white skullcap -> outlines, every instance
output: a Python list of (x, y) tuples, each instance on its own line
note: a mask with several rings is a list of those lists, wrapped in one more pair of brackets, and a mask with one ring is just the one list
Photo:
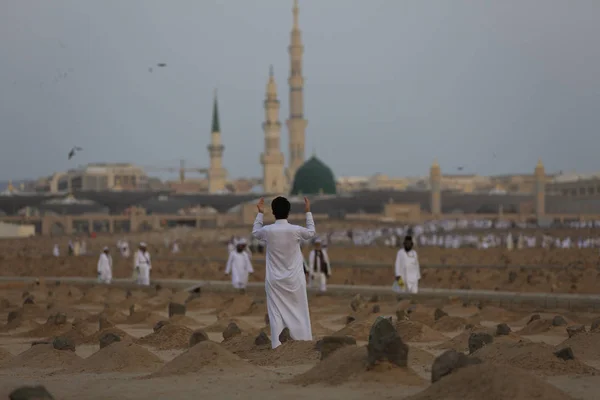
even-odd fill
[(142, 247), (147, 247), (146, 243), (144, 242), (140, 242), (139, 246)]
[(244, 238), (242, 238), (238, 240), (237, 243), (238, 244), (247, 244), (247, 240)]
[(320, 243), (318, 244), (322, 243), (322, 239), (320, 238), (316, 238), (314, 241), (314, 243)]
[(109, 247), (105, 246), (103, 249), (103, 251), (105, 251), (109, 250)]

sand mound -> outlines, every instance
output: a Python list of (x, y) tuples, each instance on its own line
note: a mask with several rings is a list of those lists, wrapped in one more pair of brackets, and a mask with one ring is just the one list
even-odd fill
[(468, 351), (468, 342), (469, 338), (472, 333), (483, 332), (488, 333), (493, 335), (495, 332), (495, 330), (490, 328), (485, 328), (481, 326), (477, 326), (475, 327), (464, 331), (459, 334), (451, 339), (444, 342), (433, 347), (433, 348), (443, 350), (454, 350), (462, 352)]
[(130, 342), (116, 342), (98, 351), (70, 368), (64, 372), (75, 373), (132, 372), (146, 372), (153, 371), (160, 367), (163, 363), (157, 356), (142, 347)]
[(478, 357), (493, 364), (508, 365), (519, 368), (540, 373), (545, 375), (592, 374), (598, 373), (597, 370), (584, 364), (577, 359), (573, 360), (565, 361), (557, 357), (553, 354), (555, 350), (552, 346), (546, 344), (521, 341), (522, 342), (495, 342), (484, 347), (474, 353), (474, 356)]
[(120, 329), (115, 327), (111, 327), (95, 333), (85, 338), (80, 342), (83, 344), (99, 344), (100, 337), (106, 333), (112, 333), (120, 337), (122, 341), (131, 341), (134, 339), (128, 334)]
[(573, 350), (575, 357), (585, 360), (591, 360), (595, 361), (600, 360), (600, 332), (587, 332), (578, 334), (568, 339), (556, 346), (557, 350), (567, 347), (569, 347)]
[(411, 386), (420, 386), (425, 384), (425, 381), (409, 368), (402, 368), (385, 363), (376, 366), (368, 371), (367, 354), (366, 347), (358, 347), (350, 346), (338, 350), (324, 360), (308, 371), (289, 380), (288, 383), (300, 385), (320, 384), (333, 385), (338, 385), (350, 380), (355, 381), (384, 383), (388, 383)]
[(319, 360), (320, 354), (316, 348), (316, 341), (288, 341), (279, 346), (275, 349), (266, 352), (262, 352), (263, 357), (255, 357), (252, 362), (257, 365), (264, 366), (289, 366), (307, 364), (311, 364)]
[(481, 319), (487, 321), (491, 321), (499, 323), (513, 320), (517, 317), (516, 314), (505, 309), (497, 307), (491, 306), (484, 306), (477, 314)]
[(244, 359), (260, 359), (266, 357), (265, 352), (271, 352), (271, 345), (269, 344), (258, 346), (254, 343), (256, 338), (254, 336), (244, 335), (239, 335), (231, 338), (220, 343), (225, 349)]
[[(157, 314), (150, 311), (137, 311), (130, 315), (126, 320), (126, 324), (133, 324), (131, 325), (140, 324), (148, 324), (153, 325), (159, 321), (165, 318)], [(109, 320), (113, 320), (109, 318)]]
[(186, 303), (186, 307), (188, 310), (195, 309), (204, 309), (219, 308), (223, 306), (223, 298), (221, 294), (215, 293), (202, 293), (200, 296), (190, 300)]
[(257, 306), (253, 298), (246, 295), (240, 295), (232, 298), (224, 302), (220, 308), (217, 312), (218, 318), (223, 318), (244, 315), (250, 314)]
[(135, 340), (135, 343), (142, 345), (146, 345), (151, 346), (159, 350), (183, 349), (188, 347), (190, 337), (193, 331), (185, 326), (174, 324), (167, 324), (157, 331)]
[(62, 335), (67, 332), (71, 330), (71, 324), (64, 324), (58, 325), (51, 322), (46, 322), (46, 323), (26, 332), (21, 333), (16, 335), (17, 336), (24, 337), (43, 338)]
[(224, 331), (231, 322), (233, 322), (241, 329), (243, 333), (257, 333), (259, 330), (248, 323), (242, 320), (234, 318), (223, 318), (218, 320), (214, 323), (204, 328), (204, 332), (218, 332), (220, 333)]
[(456, 331), (463, 330), (467, 324), (467, 320), (463, 318), (454, 316), (445, 316), (436, 321), (433, 326), (434, 329), (440, 332), (452, 332)]
[(256, 371), (257, 367), (253, 366), (236, 355), (230, 352), (218, 344), (210, 341), (203, 341), (194, 346), (178, 356), (166, 364), (159, 370), (148, 377), (160, 377), (176, 375), (181, 375), (198, 372), (204, 370), (221, 370), (219, 369)]
[(196, 326), (201, 325), (199, 322), (192, 318), (184, 315), (175, 315), (169, 319), (170, 322), (185, 326)]
[(366, 341), (368, 339), (371, 328), (377, 316), (373, 315), (369, 317), (364, 319), (358, 319), (350, 323), (340, 330), (332, 334), (334, 336), (351, 336), (358, 340)]
[(408, 361), (408, 366), (421, 366), (419, 367), (427, 366), (431, 366), (435, 359), (435, 355), (427, 351), (417, 347), (409, 346)]
[(443, 341), (447, 338), (442, 334), (421, 323), (410, 320), (402, 320), (396, 322), (395, 326), (398, 333), (404, 342), (424, 342)]
[(20, 329), (33, 330), (39, 328), (40, 324), (30, 319), (25, 319), (21, 317), (18, 317), (0, 328), (0, 332), (8, 332), (12, 330)]
[(553, 329), (552, 320), (546, 319), (538, 319), (540, 320), (535, 320), (524, 326), (521, 330), (517, 331), (518, 334), (523, 335), (534, 335), (548, 332)]
[(26, 368), (49, 369), (61, 369), (75, 364), (82, 360), (74, 352), (66, 350), (57, 350), (52, 347), (52, 345), (41, 344), (33, 346), (24, 352), (19, 354), (0, 366), (0, 368)]
[(0, 348), (0, 363), (4, 363), (8, 361), (13, 358), (12, 354), (7, 350), (1, 347)]
[(461, 369), (445, 377), (422, 392), (408, 398), (407, 400), (479, 400), (484, 399), (497, 400), (501, 399), (522, 400), (540, 399), (549, 400), (573, 400), (573, 398), (551, 385), (534, 376), (523, 371), (509, 367), (499, 367), (485, 363)]
[(128, 316), (121, 312), (114, 309), (110, 308), (104, 310), (97, 314), (92, 315), (85, 320), (88, 322), (98, 322), (101, 316), (116, 324), (123, 324), (127, 322)]

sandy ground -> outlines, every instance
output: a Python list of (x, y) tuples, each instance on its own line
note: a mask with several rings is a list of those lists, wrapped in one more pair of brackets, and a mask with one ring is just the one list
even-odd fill
[[(540, 314), (540, 320), (527, 324), (535, 310), (510, 311), (493, 307), (476, 308), (452, 302), (429, 304), (362, 299), (357, 312), (350, 309), (351, 298), (316, 296), (309, 298), (314, 340), (333, 334), (354, 336), (358, 347), (347, 354), (339, 350), (327, 360), (321, 362), (314, 342), (290, 342), (275, 350), (254, 344), (254, 340), (261, 330), (270, 333), (265, 324), (266, 305), (260, 296), (203, 293), (192, 300), (187, 294), (164, 289), (147, 292), (95, 287), (86, 290), (64, 286), (42, 285), (5, 285), (0, 288), (0, 306), (4, 315), (17, 310), (18, 318), (0, 328), (0, 397), (25, 384), (42, 383), (58, 399), (172, 399), (213, 398), (312, 399), (316, 398), (375, 399), (427, 399), (452, 397), (427, 397), (427, 390), (436, 390), (447, 378), (430, 385), (431, 366), (435, 357), (450, 348), (465, 352), (470, 331), (492, 331), (499, 322), (507, 322), (514, 332), (508, 336), (495, 338), (494, 343), (474, 354), (493, 366), (517, 368), (524, 380), (538, 379), (544, 390), (562, 389), (556, 399), (597, 399), (600, 377), (600, 333), (581, 334), (569, 339), (564, 326), (552, 326), (552, 318), (562, 314), (569, 324), (580, 323), (589, 325), (596, 315), (557, 310)], [(399, 316), (405, 315), (409, 309), (408, 320), (396, 323), (397, 331), (409, 346), (408, 369), (384, 368), (366, 372), (359, 361), (358, 369), (347, 371), (356, 361), (356, 354), (367, 341), (371, 324), (378, 315), (392, 316), (395, 322)], [(122, 337), (122, 341), (99, 349), (99, 317)], [(168, 321), (167, 306), (170, 301), (183, 302), (187, 301), (187, 311), (184, 317), (174, 317), (155, 334), (153, 328), (158, 320)], [(70, 336), (76, 345), (76, 351), (56, 350), (45, 344), (31, 345), (35, 340), (49, 340), (57, 336)], [(557, 348), (564, 347), (565, 343), (572, 347), (577, 360), (560, 361), (551, 354)], [(196, 328), (205, 331), (210, 340), (189, 348), (188, 339)], [(242, 329), (242, 335), (223, 341), (223, 330), (233, 320)], [(320, 376), (321, 382), (315, 383), (310, 370), (320, 367), (328, 371)], [(434, 315), (435, 307), (439, 307), (449, 315), (436, 321)], [(66, 324), (49, 318), (59, 312), (67, 316)], [(34, 296), (34, 304), (21, 305), (27, 296)], [(490, 398), (525, 398), (508, 394)], [(473, 385), (472, 379), (464, 378), (464, 385)], [(346, 325), (347, 316), (353, 316), (354, 321)], [(375, 304), (380, 310), (373, 314)]]

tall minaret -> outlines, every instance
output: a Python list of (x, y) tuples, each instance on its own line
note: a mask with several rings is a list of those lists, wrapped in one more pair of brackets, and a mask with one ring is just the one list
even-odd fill
[(293, 27), (291, 33), (291, 42), (289, 48), (290, 59), (291, 63), (290, 74), (288, 81), (290, 88), (290, 98), (289, 107), (290, 113), (287, 125), (289, 136), (289, 160), (287, 172), (288, 181), (292, 184), (296, 170), (305, 162), (304, 150), (305, 146), (305, 130), (307, 125), (307, 121), (304, 117), (303, 91), (304, 83), (304, 79), (302, 75), (302, 62), (304, 47), (301, 40), (301, 33), (299, 27), (299, 13), (298, 0), (294, 0), (293, 13)]
[(431, 200), (430, 207), (432, 215), (438, 217), (441, 215), (441, 169), (436, 159), (430, 169), (430, 180)]
[(274, 77), (273, 68), (271, 65), (266, 91), (266, 98), (264, 102), (265, 114), (265, 121), (263, 124), (263, 128), (265, 136), (265, 146), (263, 154), (261, 156), (261, 163), (263, 166), (263, 189), (266, 194), (283, 194), (286, 190), (286, 186), (284, 171), (284, 156), (280, 148), (280, 138), (281, 124), (279, 120), (279, 113), (280, 103), (277, 97), (277, 88)]
[(534, 191), (535, 195), (535, 210), (536, 218), (538, 219), (542, 218), (545, 214), (545, 183), (546, 177), (544, 165), (542, 163), (541, 159), (539, 159), (534, 171), (535, 187)]
[(210, 158), (210, 166), (208, 172), (209, 193), (216, 193), (224, 190), (227, 176), (227, 172), (222, 165), (222, 160), (224, 147), (221, 143), (221, 138), (216, 90), (215, 89), (213, 108), (212, 122), (211, 139), (211, 143), (207, 146)]

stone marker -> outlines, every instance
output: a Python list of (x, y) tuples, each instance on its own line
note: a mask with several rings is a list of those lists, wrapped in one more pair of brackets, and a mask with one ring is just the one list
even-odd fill
[(471, 354), (488, 344), (490, 344), (493, 342), (493, 338), (490, 334), (483, 332), (476, 332), (470, 334), (468, 341), (469, 353)]
[(368, 356), (368, 362), (370, 367), (379, 361), (388, 361), (396, 365), (403, 367), (407, 367), (408, 347), (399, 336), (394, 326), (391, 321), (391, 317), (387, 317), (378, 316), (371, 329), (367, 346)]
[(540, 320), (541, 318), (539, 314), (535, 314), (531, 316), (530, 319), (527, 324), (528, 324), (536, 320)]
[(380, 306), (377, 304), (375, 304), (372, 308), (372, 313), (375, 314), (380, 312)]
[(561, 316), (555, 316), (552, 321), (552, 325), (555, 326), (564, 326), (568, 325), (568, 322)]
[(16, 310), (8, 313), (7, 320), (8, 323), (13, 322), (11, 321), (19, 319), (22, 317), (22, 313), (20, 310)]
[(128, 289), (126, 292), (126, 297), (127, 299), (131, 297), (132, 297), (132, 293), (131, 290)]
[(170, 318), (175, 315), (185, 315), (186, 313), (186, 306), (182, 304), (170, 302), (168, 308), (168, 312), (169, 318)]
[(115, 326), (114, 323), (105, 317), (104, 316), (100, 316), (98, 321), (99, 327), (99, 331), (110, 328)]
[(23, 303), (25, 305), (29, 304), (31, 305), (35, 304), (34, 299), (34, 297), (33, 296), (30, 296), (26, 297)]
[(348, 325), (356, 320), (356, 318), (352, 316), (348, 316), (347, 315), (345, 324)]
[(160, 321), (159, 321), (154, 325), (153, 330), (155, 333), (159, 331), (163, 327), (166, 325), (171, 324), (171, 322), (169, 321), (162, 320)]
[(448, 350), (436, 358), (432, 366), (431, 382), (435, 383), (443, 377), (450, 374), (458, 369), (471, 365), (483, 363), (480, 359), (475, 357), (470, 357), (461, 352), (458, 352), (454, 350)]
[(570, 347), (566, 347), (555, 352), (554, 353), (555, 356), (565, 361), (571, 360), (575, 360), (574, 354), (571, 348)]
[(320, 359), (323, 360), (334, 352), (343, 347), (354, 345), (356, 345), (356, 338), (349, 336), (324, 336), (318, 343), (318, 349), (320, 352)]
[(226, 340), (236, 336), (241, 335), (242, 332), (240, 328), (234, 322), (230, 322), (226, 329), (223, 331), (222, 336), (223, 334), (223, 339)]
[(121, 337), (113, 333), (109, 332), (108, 332), (100, 336), (99, 341), (100, 349), (106, 347), (115, 342), (119, 342), (121, 341)]
[(255, 339), (254, 343), (256, 346), (271, 345), (271, 340), (269, 339), (267, 334), (263, 331), (261, 331), (257, 337)]
[(448, 316), (448, 314), (442, 310), (438, 308), (436, 308), (434, 312), (434, 320), (437, 321), (442, 318)]
[(198, 329), (193, 332), (190, 337), (189, 342), (189, 347), (192, 347), (199, 343), (204, 341), (209, 340), (208, 335), (202, 330)]
[(69, 350), (74, 352), (75, 350), (75, 345), (73, 341), (71, 339), (64, 337), (59, 336), (59, 337), (54, 338), (53, 342), (52, 343), (54, 349), (59, 350)]
[(52, 315), (48, 318), (46, 323), (50, 325), (65, 325), (67, 322), (67, 316), (63, 313), (58, 313), (53, 315)]
[(352, 310), (356, 312), (357, 311), (361, 308), (362, 308), (363, 302), (362, 297), (359, 295), (361, 294), (356, 294), (352, 299), (350, 306), (352, 309)]
[(31, 347), (38, 345), (50, 345), (51, 343), (49, 341), (45, 340), (37, 340), (39, 341), (34, 341), (31, 343)]
[(39, 385), (37, 386), (24, 386), (19, 388), (15, 390), (9, 394), (9, 400), (54, 400), (54, 397), (48, 392), (44, 386)]
[(279, 339), (280, 343), (284, 343), (293, 340), (290, 334), (290, 332), (288, 328), (287, 327), (283, 329), (279, 336)]
[(511, 271), (510, 273), (509, 271), (508, 282), (510, 283), (514, 283), (516, 280), (518, 275), (517, 272), (513, 271)]
[(498, 336), (502, 336), (509, 335), (511, 332), (512, 331), (510, 327), (505, 323), (500, 323), (502, 324), (498, 324), (496, 328), (496, 335)]
[(586, 332), (585, 326), (583, 325), (571, 325), (573, 326), (568, 326), (566, 329), (567, 332), (569, 337), (570, 338), (577, 334)]

